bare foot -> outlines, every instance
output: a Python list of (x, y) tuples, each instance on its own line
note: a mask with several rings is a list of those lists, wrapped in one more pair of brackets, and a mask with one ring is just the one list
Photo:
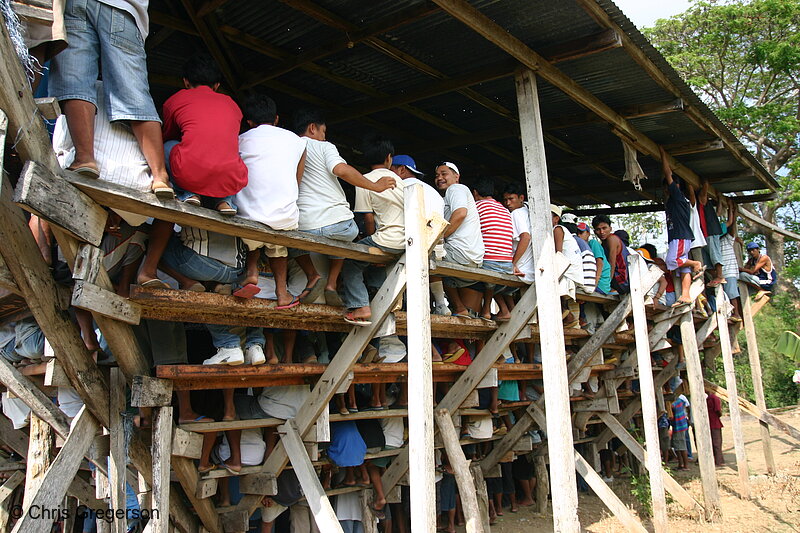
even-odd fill
[(522, 506), (531, 506), (535, 503), (533, 499), (523, 499), (519, 501), (518, 504)]

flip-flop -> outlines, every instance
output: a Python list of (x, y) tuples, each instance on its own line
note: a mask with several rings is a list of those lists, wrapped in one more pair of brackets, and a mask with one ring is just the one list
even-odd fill
[(194, 206), (201, 206), (202, 204), (201, 198), (197, 195), (191, 195), (183, 200), (183, 204), (184, 203)]
[(480, 317), (479, 315), (480, 320), (481, 320), (488, 323), (494, 323), (494, 321), (491, 317), (487, 318), (487, 317), (481, 315)]
[(691, 277), (692, 281), (696, 280), (701, 277), (703, 276), (706, 271), (706, 267), (702, 266), (699, 270), (695, 271), (693, 271)]
[(373, 323), (370, 320), (354, 318), (352, 312), (348, 312), (342, 317), (346, 322), (350, 324), (363, 327), (364, 326), (369, 326)]
[(195, 419), (191, 421), (185, 422), (180, 422), (177, 424), (181, 425), (199, 423), (203, 421), (204, 420), (209, 420), (214, 421), (211, 418), (203, 415), (200, 415)]
[(374, 503), (370, 504), (370, 509), (373, 515), (379, 520), (384, 520), (386, 517), (385, 513), (383, 509), (378, 509), (376, 508)]
[(84, 177), (94, 179), (98, 179), (100, 175), (100, 171), (92, 167), (86, 166), (81, 166), (79, 167), (68, 167), (66, 170), (76, 173)]
[(212, 471), (217, 469), (217, 465), (216, 464), (212, 464), (207, 467), (203, 468), (198, 466), (198, 471), (200, 474), (204, 474)]
[(139, 284), (142, 287), (146, 288), (167, 289), (172, 288), (165, 282), (157, 278), (154, 278)]
[(224, 462), (222, 462), (221, 465), (227, 471), (234, 476), (238, 476), (241, 475), (241, 466), (239, 471), (235, 470)]
[[(227, 202), (220, 202), (215, 208), (217, 212), (224, 216), (232, 216), (236, 215), (238, 211), (234, 208), (230, 206)], [(224, 203), (228, 205), (228, 207), (221, 207), (219, 206)]]
[(460, 318), (467, 318), (465, 319), (473, 318), (468, 314), (463, 314), (459, 313), (457, 314), (455, 313), (450, 316)]
[(233, 295), (241, 298), (248, 299), (252, 298), (262, 290), (255, 284), (249, 283), (236, 290)]
[(175, 195), (174, 190), (170, 187), (165, 185), (161, 185), (152, 189), (152, 191), (158, 199), (167, 200), (174, 199)]
[(460, 348), (451, 354), (445, 354), (441, 357), (443, 357), (443, 362), (446, 363), (454, 362), (464, 355), (466, 351), (464, 348)]
[(283, 305), (278, 305), (274, 308), (277, 310), (283, 310), (290, 309), (299, 305), (300, 305), (300, 301), (298, 297), (294, 295), (292, 300), (289, 304)]
[(674, 303), (671, 306), (671, 308), (677, 308), (689, 305), (692, 303), (690, 302), (684, 301), (679, 299)]
[(298, 295), (298, 297), (301, 303), (311, 303), (315, 302), (323, 291), (325, 286), (323, 282), (323, 278), (321, 276), (313, 285), (309, 287), (305, 287), (303, 291)]
[(329, 305), (343, 308), (344, 304), (337, 292), (338, 291), (330, 290), (326, 289), (324, 292), (324, 296), (326, 304)]

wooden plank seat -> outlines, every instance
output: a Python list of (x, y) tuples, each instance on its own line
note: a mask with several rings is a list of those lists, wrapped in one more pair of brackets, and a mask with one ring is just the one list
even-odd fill
[[(327, 365), (318, 364), (296, 364), (223, 366), (219, 365), (159, 365), (156, 369), (157, 378), (172, 380), (173, 390), (204, 390), (249, 387), (261, 387), (304, 384), (314, 381), (323, 373)], [(386, 383), (403, 382), (407, 379), (408, 367), (407, 363), (354, 364), (353, 371), (353, 383)], [(511, 380), (542, 379), (541, 364), (495, 364), (499, 380)], [(454, 382), (468, 367), (450, 363), (433, 365), (433, 378), (435, 382)], [(597, 374), (617, 368), (613, 365), (597, 365), (591, 368), (593, 373)]]

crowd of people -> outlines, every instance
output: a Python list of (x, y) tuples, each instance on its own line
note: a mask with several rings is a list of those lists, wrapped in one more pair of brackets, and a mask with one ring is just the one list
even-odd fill
[[(148, 90), (143, 42), (148, 32), (146, 2), (87, 2), (66, 1), (66, 34), (50, 64), (49, 94), (57, 98), (64, 112), (55, 127), (52, 144), (62, 166), (89, 179), (100, 179), (152, 195), (154, 202), (173, 200), (210, 210), (209, 216), (245, 218), (278, 231), (299, 231), (348, 244), (356, 242), (398, 257), (405, 249), (405, 188), (422, 186), (426, 214), (438, 214), (449, 222), (433, 254), (436, 259), (510, 276), (529, 284), (535, 282), (535, 262), (525, 188), (514, 182), (501, 189), (489, 178), (464, 179), (457, 163), (445, 160), (432, 167), (428, 181), (411, 155), (397, 154), (391, 139), (369, 134), (360, 148), (363, 173), (345, 160), (327, 137), (327, 122), (319, 109), (300, 109), (284, 122), (273, 99), (254, 91), (237, 102), (219, 90), (223, 79), (217, 65), (205, 53), (190, 57), (183, 66), (182, 88), (166, 101), (160, 116)], [(356, 327), (372, 325), (371, 297), (385, 280), (387, 267), (228, 235), (111, 209), (102, 243), (103, 263), (119, 295), (129, 297), (131, 285), (275, 300), (276, 311), (312, 303), (341, 307), (343, 320)], [(650, 295), (658, 306), (692, 305), (689, 289), (693, 280), (710, 273), (708, 300), (714, 305), (713, 288), (723, 283), (736, 320), (741, 316), (737, 279), (768, 292), (775, 282), (775, 267), (755, 242), (747, 245), (750, 260), (740, 269), (734, 248), (736, 209), (731, 199), (709, 197), (707, 183), (698, 191), (674, 178), (664, 156), (668, 242), (666, 258), (659, 258), (652, 243), (633, 249), (627, 231), (614, 228), (606, 214), (582, 221), (558, 205), (550, 205), (555, 251), (567, 257), (569, 265), (559, 282), (563, 327), (594, 331), (605, 320), (602, 305), (581, 302), (580, 294), (623, 295), (630, 292), (628, 255), (638, 253), (665, 273)], [(408, 392), (402, 384), (352, 386), (331, 402), (330, 410), (346, 418), (331, 424), (330, 442), (322, 444), (327, 462), (319, 472), (324, 487), (369, 485), (375, 490), (369, 517), (363, 516), (356, 492), (340, 494), (333, 505), (345, 531), (360, 532), (362, 520), (381, 519), (383, 531), (407, 531), (408, 491), (389, 505), (380, 477), (408, 436), (401, 415), (347, 422), (349, 413), (406, 408)], [(133, 331), (153, 366), (198, 363), (212, 365), (328, 363), (342, 344), (344, 335), (311, 331), (143, 320)], [(218, 391), (201, 395), (177, 392), (178, 424), (270, 418), (292, 419), (311, 393), (308, 384)], [(477, 282), (456, 277), (430, 278), (432, 313), (495, 323), (508, 321), (519, 298), (519, 290), (503, 283)], [(245, 466), (260, 464), (279, 439), (274, 428), (205, 433), (200, 474), (223, 468), (235, 479)], [(501, 404), (539, 398), (544, 392), (542, 380), (527, 380), (479, 390), (478, 406), (488, 411), (488, 417), (464, 418), (460, 436), (479, 440), (510, 428), (516, 416)], [(536, 480), (529, 455), (521, 455), (487, 477), (491, 519), (532, 503)], [(289, 469), (278, 478), (278, 494), (265, 498), (261, 516), (265, 533), (288, 507), (294, 531), (315, 530), (295, 476)], [(47, 342), (32, 318), (0, 326), (0, 355), (17, 366), (41, 361)], [(462, 517), (452, 469), (445, 453), (437, 451), (437, 502), (442, 529), (452, 532)], [(432, 362), (469, 365), (483, 347), (482, 340), (432, 339)], [(72, 279), (46, 222), (31, 216), (29, 228), (58, 281), (69, 284)], [(87, 349), (99, 364), (113, 363), (114, 356), (87, 311), (72, 309)], [(408, 357), (403, 337), (392, 335), (371, 341), (361, 359), (395, 364)], [(536, 342), (514, 342), (502, 355), (507, 364), (542, 362)], [(76, 415), (82, 402), (71, 388), (60, 388), (57, 401), (69, 417)], [(224, 477), (218, 495), (220, 506), (239, 499), (237, 484)], [(25, 408), (3, 395), (3, 411), (19, 424), (24, 423)], [(587, 375), (571, 394), (592, 397), (598, 380)], [(469, 444), (466, 455), (477, 460), (490, 451), (491, 443)], [(671, 404), (673, 431), (682, 432), (681, 405)], [(138, 427), (147, 430), (151, 416), (144, 410), (136, 414)], [(449, 386), (440, 383), (435, 397), (442, 398)], [(531, 431), (533, 441), (542, 439), (542, 432)], [(354, 190), (353, 208), (347, 196)]]

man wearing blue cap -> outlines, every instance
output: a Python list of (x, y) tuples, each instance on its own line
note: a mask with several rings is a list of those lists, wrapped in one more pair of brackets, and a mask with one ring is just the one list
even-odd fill
[(749, 258), (745, 266), (739, 269), (740, 271), (739, 280), (759, 290), (755, 298), (758, 299), (766, 293), (772, 290), (777, 279), (777, 275), (773, 264), (770, 257), (760, 252), (760, 246), (755, 242), (749, 242), (746, 247)]
[[(396, 174), (403, 179), (404, 186), (419, 184), (423, 187), (426, 215), (430, 217), (434, 212), (444, 218), (444, 199), (432, 186), (422, 181), (425, 174), (418, 170), (414, 159), (408, 155), (397, 155), (393, 157), (391, 169)], [(430, 286), (435, 302), (434, 314), (451, 315), (446, 299), (442, 281), (431, 281)], [(445, 253), (442, 241), (434, 248), (434, 255), (437, 260), (444, 258)]]

